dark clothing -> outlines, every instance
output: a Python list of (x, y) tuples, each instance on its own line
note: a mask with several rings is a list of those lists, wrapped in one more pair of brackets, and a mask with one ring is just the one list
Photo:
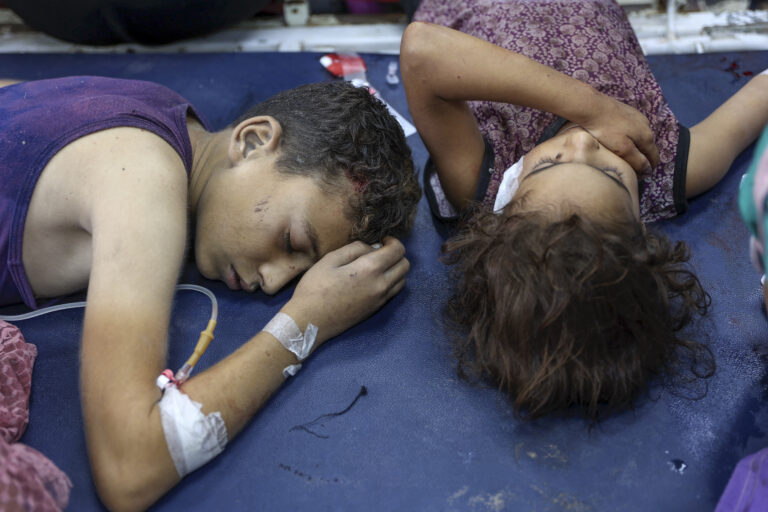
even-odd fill
[(22, 253), (24, 227), (31, 198), (40, 175), (52, 157), (68, 144), (79, 138), (98, 131), (118, 127), (136, 127), (152, 132), (168, 142), (180, 156), (189, 174), (192, 164), (192, 150), (187, 127), (187, 117), (189, 112), (206, 124), (204, 120), (184, 98), (167, 88), (150, 82), (122, 80), (98, 77), (70, 77), (58, 79), (21, 83), (0, 89), (0, 208), (0, 262), (7, 263), (0, 268), (0, 305), (23, 302), (32, 308), (38, 307), (23, 266)]
[(79, 44), (104, 45), (120, 43), (137, 43), (151, 45), (162, 44), (207, 34), (248, 19), (269, 4), (269, 0), (73, 0), (66, 1), (54, 0), (5, 0), (5, 5), (11, 9), (31, 27), (54, 37)]

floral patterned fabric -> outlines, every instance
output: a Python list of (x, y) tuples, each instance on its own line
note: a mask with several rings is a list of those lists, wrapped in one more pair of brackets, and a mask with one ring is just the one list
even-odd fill
[[(679, 131), (677, 120), (667, 104), (642, 52), (641, 48), (622, 8), (612, 0), (423, 0), (413, 19), (448, 26), (526, 56), (589, 84), (601, 92), (636, 108), (649, 118), (660, 154), (660, 162), (651, 175), (643, 180), (640, 208), (642, 220), (648, 222), (677, 215), (680, 211), (680, 188), (685, 179), (677, 178), (678, 190), (674, 190)], [(503, 172), (511, 165), (535, 147), (546, 128), (557, 119), (554, 114), (514, 105), (481, 101), (469, 103), (482, 133), (491, 144), (495, 154), (494, 169), (482, 203), (492, 209)], [(676, 209), (674, 192), (678, 192), (678, 205)]]
[(0, 319), (0, 510), (7, 511), (25, 510), (34, 511), (59, 511), (67, 506), (71, 484), (68, 477), (47, 458), (32, 448), (16, 442), (22, 435), (28, 423), (28, 406), (33, 364), (38, 351), (34, 345), (26, 343), (18, 328)]

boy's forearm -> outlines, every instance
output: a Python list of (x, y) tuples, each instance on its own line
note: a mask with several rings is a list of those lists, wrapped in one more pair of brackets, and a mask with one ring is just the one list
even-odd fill
[(236, 351), (220, 362), (186, 382), (181, 388), (192, 399), (203, 404), (203, 413), (208, 413), (217, 411), (221, 413), (227, 427), (227, 432), (230, 439), (237, 435), (268, 399), (282, 384), (285, 380), (281, 373), (284, 368), (298, 362), (296, 356), (283, 347), (273, 336), (262, 331), (258, 333)]
[[(237, 434), (283, 382), (283, 369), (298, 362), (298, 358), (270, 333), (260, 331), (230, 356), (185, 382), (178, 397), (176, 393), (162, 394), (154, 383), (164, 366), (171, 299), (169, 286), (160, 286), (160, 291), (151, 289), (155, 282), (149, 279), (140, 293), (132, 293), (129, 285), (120, 294), (104, 284), (109, 282), (121, 284), (121, 280), (105, 280), (97, 271), (90, 285), (83, 337), (81, 378), (87, 442), (95, 480), (102, 499), (110, 509), (145, 509), (178, 482), (181, 475), (193, 470), (217, 454), (226, 442)], [(289, 314), (303, 333), (310, 321), (319, 328), (315, 347), (370, 315), (401, 289), (409, 266), (402, 243), (386, 236), (380, 249), (376, 250), (361, 242), (352, 243), (326, 255), (305, 274), (281, 312)], [(209, 435), (190, 438), (179, 434), (172, 459), (164, 428), (170, 426), (170, 433), (185, 431), (172, 428), (177, 417), (183, 426), (188, 422), (172, 411), (171, 404), (188, 411), (193, 407), (189, 400), (202, 404), (202, 414), (220, 413), (221, 418), (202, 418), (197, 410), (189, 412)], [(226, 437), (220, 435), (222, 419), (226, 430)], [(200, 450), (204, 438), (213, 440)]]
[[(180, 478), (167, 447), (159, 410), (160, 391), (151, 383), (125, 383), (125, 387), (133, 389), (112, 400), (125, 402), (106, 413), (102, 410), (94, 414), (86, 405), (86, 429), (95, 479), (104, 503), (111, 509), (144, 509), (177, 484)], [(190, 399), (203, 405), (202, 413), (220, 412), (226, 426), (228, 439), (233, 439), (284, 381), (282, 369), (297, 362), (296, 357), (270, 335), (261, 331), (230, 356), (184, 383), (182, 390)]]

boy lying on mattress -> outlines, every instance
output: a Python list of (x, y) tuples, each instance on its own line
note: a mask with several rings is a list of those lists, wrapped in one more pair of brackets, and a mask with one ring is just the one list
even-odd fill
[[(0, 90), (0, 257), (8, 264), (0, 269), (0, 305), (22, 302), (35, 309), (42, 300), (88, 288), (82, 344), (81, 382), (87, 444), (97, 490), (109, 509), (146, 509), (184, 476), (220, 452), (304, 358), (324, 342), (367, 317), (402, 289), (409, 267), (402, 244), (394, 238), (410, 229), (420, 195), (409, 150), (398, 122), (365, 90), (343, 83), (312, 84), (278, 94), (249, 111), (221, 132), (210, 132), (195, 108), (175, 92), (153, 83), (93, 77), (72, 77), (8, 85)], [(205, 278), (223, 280), (232, 290), (275, 292), (305, 271), (291, 298), (271, 322), (226, 359), (187, 381), (171, 406), (155, 383), (165, 364), (171, 303), (188, 241), (192, 239), (196, 265)], [(179, 411), (195, 410), (191, 401), (202, 403), (202, 412), (192, 413), (198, 435), (183, 435), (188, 420)], [(383, 243), (378, 251), (368, 244)]]
[(679, 125), (649, 67), (623, 9), (613, 0), (461, 0), (453, 2), (423, 0), (402, 40), (401, 62), (410, 111), (431, 158), (425, 170), (425, 192), (435, 215), (441, 219), (460, 218), (467, 222), (444, 246), (446, 261), (453, 265), (455, 288), (445, 310), (455, 336), (455, 350), (462, 372), (487, 378), (509, 395), (517, 410), (532, 418), (556, 412), (577, 412), (593, 420), (612, 411), (629, 408), (656, 375), (710, 377), (714, 361), (707, 345), (686, 338), (683, 328), (708, 309), (711, 300), (688, 264), (688, 248), (646, 228), (647, 223), (681, 214), (687, 210), (687, 199), (712, 188), (725, 175), (737, 155), (751, 143), (768, 120), (768, 75), (754, 77), (737, 93), (691, 130)]

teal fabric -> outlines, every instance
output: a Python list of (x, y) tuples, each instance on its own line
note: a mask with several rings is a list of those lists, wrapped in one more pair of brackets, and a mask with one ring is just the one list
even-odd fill
[(763, 204), (763, 219), (758, 219), (758, 210), (753, 193), (756, 177), (760, 173), (768, 173), (768, 166), (759, 167), (760, 160), (765, 153), (768, 146), (768, 127), (765, 128), (756, 146), (752, 160), (747, 172), (744, 176), (740, 185), (739, 192), (739, 207), (743, 218), (755, 242), (762, 247), (762, 268), (760, 269), (764, 274), (768, 266), (768, 241), (760, 238), (758, 227), (758, 222), (763, 222), (763, 232), (768, 234), (768, 209), (765, 204), (768, 202), (768, 196), (762, 198)]

